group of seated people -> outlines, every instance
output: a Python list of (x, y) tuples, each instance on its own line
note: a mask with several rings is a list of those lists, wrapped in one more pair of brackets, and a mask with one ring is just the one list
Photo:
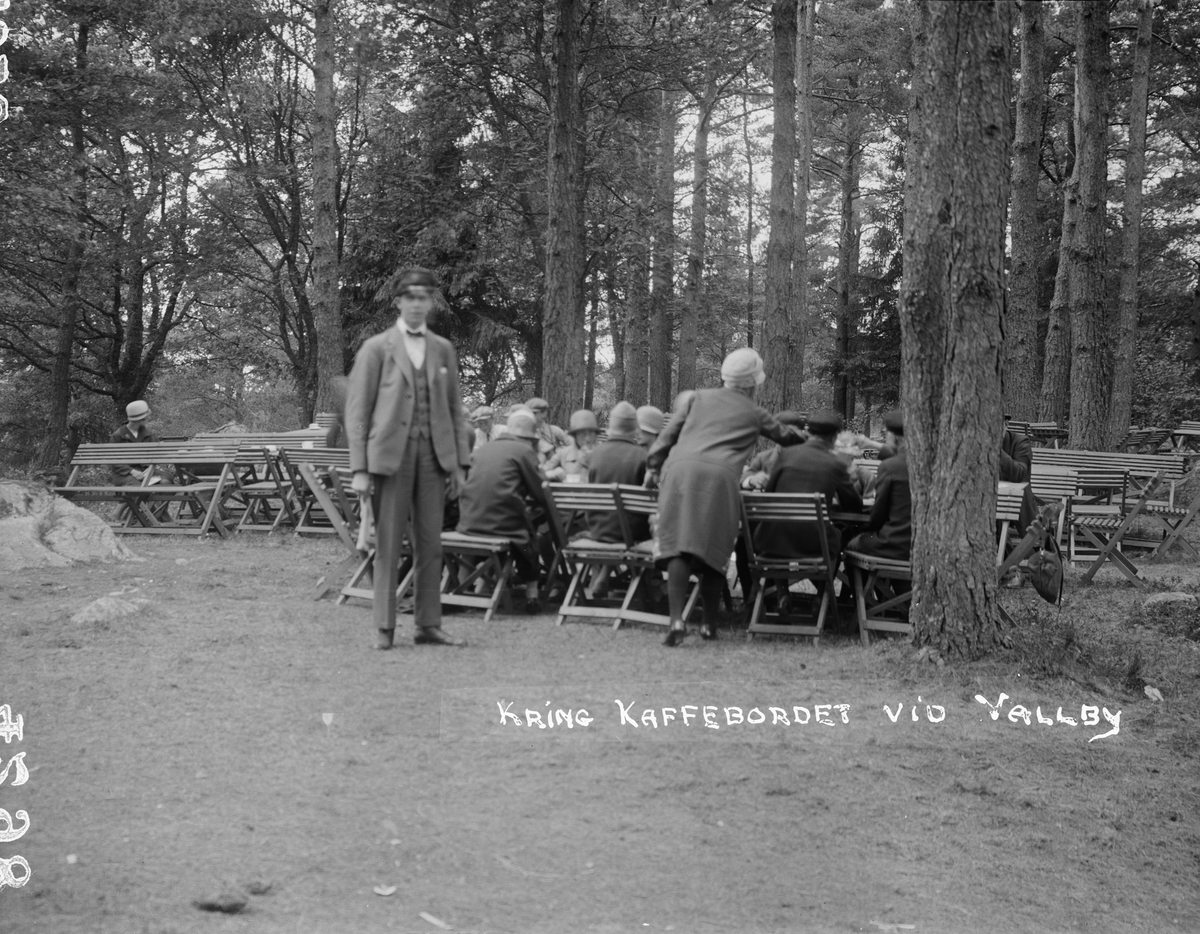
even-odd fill
[[(553, 544), (547, 529), (544, 481), (642, 484), (645, 475), (647, 451), (666, 423), (663, 411), (651, 405), (636, 408), (622, 401), (611, 411), (604, 442), (597, 443), (601, 431), (594, 413), (585, 409), (572, 414), (567, 431), (548, 422), (549, 402), (536, 398), (510, 408), (503, 424), (496, 424), (493, 408), (484, 405), (471, 412), (474, 434), (471, 462), (459, 499), (456, 530), (465, 534), (499, 536), (513, 540), (515, 570), (525, 589), (526, 609), (533, 613), (541, 610), (538, 595), (541, 578), (553, 557)], [(591, 531), (605, 541), (621, 541), (620, 529), (611, 518), (596, 521)], [(650, 538), (647, 526), (643, 538)]]
[[(543, 518), (547, 507), (542, 481), (574, 478), (587, 483), (644, 485), (648, 450), (666, 422), (661, 410), (619, 402), (609, 413), (606, 441), (596, 444), (599, 431), (594, 413), (584, 410), (573, 413), (567, 432), (547, 422), (548, 403), (539, 398), (511, 409), (503, 425), (494, 425), (494, 412), (484, 405), (471, 414), (477, 436), (471, 466), (461, 494), (457, 530), (468, 534), (505, 536), (517, 543), (515, 567), (526, 592), (527, 607), (536, 612), (539, 581), (554, 553)], [(805, 443), (767, 449), (746, 463), (741, 484), (744, 490), (821, 494), (830, 513), (868, 513), (866, 520), (829, 523), (827, 545), (835, 564), (846, 550), (897, 560), (910, 559), (912, 535), (912, 505), (902, 413), (895, 411), (884, 416), (885, 438), (882, 442), (843, 429), (842, 416), (827, 410), (810, 414), (780, 413), (779, 421), (804, 429)], [(755, 551), (771, 556), (804, 557), (822, 554), (816, 528), (763, 522), (755, 532)], [(1000, 480), (1028, 481), (1033, 453), (1027, 438), (1006, 430), (1001, 441)], [(597, 514), (573, 535), (607, 543), (624, 540), (615, 514)], [(739, 541), (737, 561), (743, 595), (751, 592), (747, 556)], [(870, 448), (880, 458), (877, 472), (861, 469), (854, 461)], [(652, 531), (645, 517), (636, 517), (634, 540), (649, 540)]]

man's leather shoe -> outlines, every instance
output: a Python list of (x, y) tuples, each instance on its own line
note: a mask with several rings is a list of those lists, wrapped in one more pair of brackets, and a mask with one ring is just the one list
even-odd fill
[(420, 628), (414, 637), (414, 643), (419, 645), (424, 644), (455, 646), (466, 646), (466, 641), (453, 638), (437, 627)]
[(384, 650), (391, 649), (393, 646), (394, 629), (377, 629), (377, 649)]
[(714, 640), (718, 638), (717, 628), (716, 625), (705, 623), (700, 627), (700, 634), (703, 639), (708, 640)]

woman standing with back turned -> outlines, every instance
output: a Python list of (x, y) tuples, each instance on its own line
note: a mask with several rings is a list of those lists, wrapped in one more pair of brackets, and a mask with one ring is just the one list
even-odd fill
[(741, 516), (739, 487), (742, 469), (761, 433), (783, 445), (801, 443), (805, 437), (802, 432), (781, 422), (753, 401), (757, 387), (766, 381), (762, 358), (752, 348), (740, 348), (728, 354), (720, 369), (724, 388), (701, 390), (682, 394), (666, 427), (648, 453), (647, 486), (655, 485), (660, 469), (663, 475), (658, 508), (658, 563), (667, 565), (670, 624), (665, 645), (678, 646), (687, 632), (682, 619), (690, 573), (699, 575), (704, 612), (703, 639), (716, 639), (717, 615), (725, 571), (736, 541)]

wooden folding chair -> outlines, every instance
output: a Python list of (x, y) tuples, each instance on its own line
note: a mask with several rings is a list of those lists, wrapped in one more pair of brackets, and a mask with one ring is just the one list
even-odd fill
[[(1017, 567), (1031, 555), (1033, 551), (1041, 547), (1046, 537), (1054, 534), (1055, 517), (1064, 507), (1059, 503), (1050, 503), (1040, 507), (1038, 514), (1030, 524), (1025, 534), (1003, 561), (999, 562), (997, 570), (998, 581), (1002, 581), (1009, 571)], [(1003, 622), (1010, 627), (1014, 626), (1014, 620), (997, 600), (998, 611)]]
[(998, 485), (995, 520), (1000, 524), (997, 558), (997, 565), (1003, 561), (1010, 532), (1012, 525), (1019, 520), (1024, 491), (1026, 484), (1005, 482), (1001, 481)]
[[(911, 588), (912, 573), (911, 562), (880, 557), (847, 549), (844, 557), (845, 565), (852, 571), (858, 625), (862, 644), (869, 647), (871, 631), (903, 633), (911, 635), (912, 629), (908, 613), (912, 598)], [(898, 586), (893, 582), (900, 582), (908, 586)]]
[(296, 523), (296, 516), (292, 508), (292, 480), (284, 477), (276, 453), (266, 446), (253, 444), (240, 447), (235, 464), (235, 478), (236, 488), (231, 497), (242, 505), (243, 511), (234, 531), (259, 531), (274, 532), (284, 520), (293, 527)]
[(1105, 562), (1110, 561), (1139, 588), (1145, 588), (1149, 585), (1141, 572), (1119, 548), (1122, 542), (1146, 507), (1152, 490), (1156, 488), (1162, 476), (1156, 475), (1140, 493), (1132, 506), (1121, 504), (1114, 513), (1111, 506), (1104, 511), (1092, 511), (1086, 507), (1076, 507), (1072, 520), (1072, 528), (1099, 550), (1097, 556), (1083, 576), (1083, 580), (1090, 581)]
[[(811, 636), (815, 646), (823, 630), (828, 613), (834, 605), (837, 565), (829, 550), (828, 539), (834, 530), (828, 519), (823, 494), (753, 493), (742, 494), (742, 532), (754, 584), (755, 595), (748, 628), (751, 639), (757, 633)], [(797, 528), (803, 526), (814, 528), (821, 543), (821, 554), (810, 557), (779, 557), (759, 552), (754, 545), (754, 533), (762, 521)], [(787, 611), (791, 598), (789, 584), (804, 580), (823, 584), (817, 612), (802, 617)], [(769, 580), (782, 583), (785, 589), (777, 595), (777, 612), (768, 612), (763, 608)]]
[[(670, 615), (632, 609), (632, 602), (648, 575), (657, 573), (654, 561), (652, 541), (637, 542), (633, 539), (631, 516), (654, 514), (658, 492), (628, 485), (608, 484), (548, 483), (544, 485), (550, 507), (550, 521), (563, 537), (575, 518), (606, 514), (617, 516), (622, 535), (622, 542), (600, 542), (584, 534), (566, 542), (562, 549), (562, 558), (571, 575), (555, 624), (561, 626), (567, 617), (611, 619), (615, 630), (626, 620), (669, 626)], [(585, 584), (589, 575), (613, 574), (625, 568), (629, 573), (629, 582), (617, 597), (609, 599), (588, 595)], [(684, 615), (685, 622), (698, 594), (698, 586), (692, 590)]]

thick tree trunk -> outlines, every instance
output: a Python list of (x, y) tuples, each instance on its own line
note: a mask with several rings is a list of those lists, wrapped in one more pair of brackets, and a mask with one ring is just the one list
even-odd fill
[(743, 115), (743, 138), (747, 164), (746, 189), (746, 204), (745, 253), (747, 277), (745, 309), (746, 313), (746, 347), (754, 347), (756, 343), (755, 298), (755, 287), (753, 243), (754, 236), (755, 182), (753, 153), (749, 128), (749, 101), (746, 99)]
[(1153, 4), (1145, 0), (1141, 0), (1131, 88), (1129, 141), (1126, 161), (1117, 330), (1114, 342), (1111, 407), (1109, 429), (1109, 446), (1114, 448), (1124, 439), (1131, 422), (1133, 372), (1135, 366), (1138, 317), (1137, 294), (1143, 181), (1145, 174), (1145, 151), (1149, 74), (1152, 39)]
[[(1062, 184), (1062, 219), (1059, 238), (1057, 267), (1044, 346), (1042, 391), (1037, 416), (1042, 421), (1052, 420), (1061, 428), (1066, 425), (1070, 401), (1071, 356), (1069, 253), (1070, 242), (1076, 228), (1077, 202), (1069, 181), (1074, 173), (1074, 161), (1076, 148), (1073, 118), (1065, 121), (1067, 139), (1065, 172), (1067, 179)], [(1074, 94), (1073, 72), (1068, 72), (1072, 99)]]
[(550, 421), (563, 425), (583, 398), (583, 338), (578, 326), (582, 301), (583, 247), (583, 223), (579, 196), (583, 169), (578, 90), (580, 14), (579, 0), (556, 0), (557, 13), (554, 30), (554, 53), (548, 183), (548, 242), (545, 301), (543, 315), (543, 394), (550, 403)]
[[(854, 339), (858, 325), (857, 295), (854, 287), (857, 275), (861, 226), (854, 207), (859, 195), (861, 160), (861, 113), (856, 103), (849, 103), (846, 126), (847, 133), (840, 176), (840, 220), (837, 281), (837, 325), (834, 361), (834, 408), (848, 420), (854, 413), (849, 374)], [(856, 96), (856, 82), (852, 77), (847, 95), (852, 99)]]
[(1042, 382), (1037, 330), (1039, 315), (1039, 269), (1044, 248), (1044, 234), (1038, 219), (1037, 193), (1044, 110), (1045, 80), (1043, 71), (1044, 35), (1041, 0), (1026, 0), (1020, 8), (1020, 85), (1013, 156), (1011, 224), (1012, 261), (1006, 323), (1006, 359), (1004, 371), (1004, 409), (1018, 420), (1037, 420), (1039, 392)]
[(792, 312), (788, 376), (789, 386), (789, 405), (798, 409), (803, 407), (804, 363), (808, 314), (808, 265), (807, 220), (813, 144), (812, 95), (813, 48), (816, 0), (800, 0), (797, 75), (797, 126), (798, 166), (795, 197), (795, 241), (792, 262)]
[(680, 317), (678, 376), (678, 391), (696, 390), (697, 338), (699, 325), (706, 312), (704, 296), (703, 267), (706, 248), (709, 159), (708, 147), (710, 115), (716, 99), (716, 84), (710, 75), (701, 101), (695, 139), (691, 226), (685, 295)]
[(650, 402), (667, 412), (672, 408), (672, 373), (674, 317), (674, 257), (676, 242), (674, 225), (675, 175), (675, 140), (677, 129), (676, 92), (663, 90), (659, 115), (659, 142), (655, 193), (653, 271), (651, 311), (651, 358), (656, 364), (650, 368)]
[(761, 390), (761, 404), (770, 410), (786, 409), (788, 404), (789, 343), (791, 338), (792, 261), (795, 243), (796, 94), (796, 65), (798, 14), (798, 0), (772, 0), (773, 69), (773, 129), (771, 183), (769, 211), (770, 223), (765, 280), (763, 357), (768, 379)]
[(1108, 446), (1108, 383), (1106, 377), (1107, 330), (1104, 285), (1106, 190), (1107, 83), (1109, 75), (1108, 4), (1077, 0), (1075, 117), (1077, 152), (1071, 186), (1077, 199), (1076, 229), (1069, 246), (1069, 261), (1072, 356), (1069, 444), (1073, 449), (1102, 450)]
[(62, 449), (67, 436), (71, 394), (70, 387), (70, 374), (75, 332), (81, 304), (79, 285), (87, 240), (88, 170), (82, 102), (84, 91), (84, 74), (88, 65), (89, 23), (83, 22), (78, 25), (75, 48), (75, 68), (78, 84), (74, 92), (78, 101), (71, 126), (73, 171), (75, 179), (71, 197), (75, 227), (67, 247), (63, 274), (61, 318), (56, 329), (55, 350), (51, 374), (51, 405), (45, 435), (33, 465), (35, 469), (50, 471), (62, 465)]
[(593, 275), (591, 283), (591, 292), (589, 306), (589, 319), (587, 323), (587, 344), (586, 375), (583, 404), (583, 409), (592, 409), (595, 383), (599, 309), (599, 280), (597, 275)]
[(1010, 131), (1009, 124), (1011, 5), (997, 0), (968, 3), (919, 0), (916, 5), (914, 100), (910, 129), (905, 209), (904, 272), (900, 299), (905, 427), (913, 502), (913, 618), (915, 643), (935, 646), (940, 652), (974, 658), (987, 652), (999, 639), (994, 523), (1001, 417), (1000, 373), (1004, 292), (1005, 208), (1008, 199)]
[(315, 23), (313, 68), (314, 104), (312, 123), (313, 170), (313, 294), (312, 309), (316, 328), (318, 381), (316, 411), (334, 411), (340, 403), (336, 387), (337, 378), (345, 375), (345, 348), (340, 309), (338, 230), (337, 120), (334, 81), (334, 47), (335, 39), (334, 0), (317, 0), (314, 6)]

